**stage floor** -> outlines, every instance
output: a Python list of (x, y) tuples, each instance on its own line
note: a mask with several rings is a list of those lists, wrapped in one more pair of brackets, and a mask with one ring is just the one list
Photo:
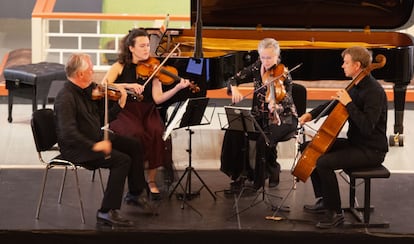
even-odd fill
[[(173, 193), (171, 198), (167, 197), (172, 188), (162, 187), (164, 199), (153, 203), (159, 215), (146, 215), (134, 207), (122, 205), (122, 214), (135, 222), (135, 228), (110, 230), (97, 227), (95, 215), (102, 198), (102, 191), (98, 181), (91, 182), (91, 171), (79, 170), (86, 222), (82, 225), (72, 172), (68, 172), (67, 181), (62, 204), (57, 203), (58, 193), (62, 170), (51, 169), (39, 221), (35, 219), (36, 208), (43, 175), (43, 169), (37, 158), (30, 127), (31, 106), (27, 104), (16, 104), (13, 108), (13, 123), (7, 123), (7, 104), (0, 104), (0, 130), (2, 137), (0, 144), (2, 151), (0, 158), (0, 243), (20, 240), (32, 243), (49, 243), (44, 239), (45, 235), (51, 243), (59, 239), (59, 243), (70, 242), (71, 238), (77, 237), (77, 243), (90, 242), (90, 238), (106, 243), (136, 238), (144, 239), (149, 243), (185, 243), (189, 242), (208, 243), (223, 243), (225, 238), (232, 238), (239, 243), (251, 243), (257, 240), (284, 240), (288, 243), (293, 243), (312, 240), (328, 240), (340, 243), (375, 241), (377, 243), (403, 242), (410, 243), (414, 240), (414, 200), (412, 150), (414, 143), (412, 128), (406, 125), (404, 147), (391, 147), (384, 163), (391, 172), (390, 179), (374, 179), (372, 183), (371, 203), (376, 207), (371, 216), (371, 222), (390, 222), (389, 228), (337, 228), (329, 230), (319, 230), (314, 226), (321, 216), (303, 212), (303, 205), (314, 203), (313, 191), (310, 180), (305, 183), (299, 182), (296, 187), (286, 199), (285, 205), (291, 211), (278, 213), (283, 219), (279, 221), (266, 220), (266, 216), (271, 216), (292, 187), (292, 177), (288, 169), (291, 165), (292, 158), (282, 162), (281, 184), (276, 188), (266, 189), (266, 192), (275, 196), (267, 195), (264, 202), (261, 195), (243, 195), (235, 206), (235, 195), (226, 196), (221, 190), (229, 188), (230, 179), (218, 169), (216, 161), (205, 164), (198, 164), (197, 157), (193, 158), (193, 165), (215, 197), (216, 201), (206, 188), (201, 189), (200, 195), (184, 204)], [(348, 184), (339, 176), (343, 206), (348, 207)], [(177, 178), (181, 177), (187, 163), (177, 162)], [(413, 109), (408, 109), (405, 114), (405, 125), (414, 119)], [(202, 183), (192, 174), (192, 190), (197, 191)], [(363, 204), (362, 190), (364, 185), (360, 185), (357, 190), (358, 203)], [(393, 120), (393, 111), (389, 110), (389, 132), (392, 132)], [(356, 221), (350, 213), (346, 213), (346, 222)], [(158, 185), (163, 186), (163, 176), (159, 174)], [(193, 149), (198, 150), (202, 145), (197, 144)], [(105, 182), (107, 172), (103, 170)], [(179, 186), (177, 192), (183, 192)]]
[[(229, 187), (229, 179), (222, 172), (209, 170), (197, 171), (207, 187), (202, 188), (199, 196), (185, 202), (177, 198), (177, 193), (183, 192), (180, 185), (169, 199), (170, 187), (168, 190), (161, 177), (158, 183), (163, 187), (163, 200), (151, 202), (158, 215), (149, 215), (142, 212), (138, 209), (124, 204), (122, 208), (122, 214), (135, 222), (136, 226), (130, 230), (147, 231), (178, 230), (251, 230), (325, 232), (314, 227), (321, 215), (305, 213), (302, 208), (304, 204), (314, 202), (312, 187), (309, 180), (305, 183), (299, 182), (296, 187), (286, 199), (284, 206), (289, 208), (289, 212), (281, 211), (276, 214), (284, 219), (278, 221), (266, 220), (266, 216), (272, 216), (275, 208), (281, 204), (281, 198), (286, 197), (293, 184), (292, 177), (289, 172), (283, 170), (279, 187), (269, 189), (265, 188), (265, 194), (247, 193), (242, 195), (235, 205), (237, 195), (225, 194), (220, 191)], [(50, 173), (39, 221), (35, 219), (36, 208), (43, 174), (43, 169), (9, 169), (0, 169), (0, 193), (1, 197), (0, 206), (0, 230), (101, 230), (96, 225), (95, 213), (99, 206), (103, 194), (98, 180), (92, 182), (91, 171), (79, 169), (81, 189), (84, 204), (86, 223), (81, 223), (78, 200), (74, 184), (73, 172), (68, 172), (66, 186), (64, 191), (62, 204), (58, 204), (57, 200), (60, 182), (63, 170), (53, 169)], [(371, 203), (376, 206), (371, 215), (371, 222), (385, 221), (390, 223), (389, 228), (373, 228), (367, 229), (335, 228), (326, 232), (360, 232), (396, 235), (414, 235), (414, 213), (411, 209), (414, 205), (412, 181), (412, 174), (393, 173), (389, 179), (373, 179)], [(348, 198), (348, 184), (340, 177), (341, 190), (343, 205), (347, 208)], [(192, 172), (191, 191), (197, 191), (201, 188), (202, 183)], [(357, 190), (358, 201), (362, 205), (362, 184)], [(346, 212), (346, 222), (355, 222), (354, 216)], [(103, 170), (103, 176), (105, 182), (107, 170)], [(179, 170), (176, 176), (182, 176), (183, 171)], [(187, 178), (185, 176), (182, 182), (184, 187)], [(213, 194), (209, 193), (209, 188)]]

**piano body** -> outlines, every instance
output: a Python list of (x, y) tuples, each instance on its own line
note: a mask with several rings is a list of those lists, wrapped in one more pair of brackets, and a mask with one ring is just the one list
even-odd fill
[(178, 69), (182, 77), (188, 77), (198, 83), (201, 89), (199, 94), (178, 95), (174, 100), (179, 100), (189, 96), (205, 96), (206, 90), (226, 87), (225, 81), (243, 67), (256, 60), (258, 41), (269, 36), (279, 41), (282, 51), (282, 63), (287, 67), (292, 68), (298, 64), (302, 63), (301, 67), (292, 73), (293, 80), (346, 80), (341, 67), (342, 63), (341, 53), (345, 48), (355, 45), (363, 45), (372, 51), (374, 57), (378, 54), (384, 54), (387, 60), (385, 67), (372, 72), (377, 79), (393, 83), (395, 117), (394, 126), (394, 134), (389, 139), (391, 146), (398, 140), (401, 147), (403, 143), (403, 123), (406, 91), (413, 75), (414, 64), (413, 37), (397, 30), (411, 27), (413, 19), (413, 0), (332, 0), (319, 1), (301, 0), (238, 0), (228, 1), (206, 0), (191, 0), (193, 29), (180, 30), (179, 35), (172, 37), (172, 43), (180, 43), (181, 55), (168, 61)]

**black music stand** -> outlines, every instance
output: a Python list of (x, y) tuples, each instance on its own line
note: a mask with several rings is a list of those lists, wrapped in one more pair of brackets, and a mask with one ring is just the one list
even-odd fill
[[(248, 143), (249, 134), (258, 133), (264, 137), (266, 145), (268, 146), (270, 145), (270, 141), (266, 134), (251, 113), (249, 109), (245, 109), (238, 107), (229, 106), (225, 106), (225, 111), (227, 116), (228, 122), (228, 126), (227, 130), (231, 130), (242, 131), (245, 133), (245, 143)], [(243, 186), (240, 192), (236, 198), (235, 196), (235, 202), (234, 206), (236, 209), (236, 213), (232, 216), (236, 215), (238, 217), (240, 213), (241, 213), (255, 206), (261, 202), (264, 202), (267, 196), (270, 196), (282, 199), (282, 197), (276, 196), (266, 192), (264, 182), (263, 182), (261, 190), (257, 192), (255, 197), (249, 206), (239, 212), (238, 203), (240, 199), (243, 194), (249, 187)], [(257, 201), (257, 200), (261, 195), (262, 197), (261, 201)], [(275, 207), (271, 203), (272, 209)], [(265, 167), (262, 168), (265, 170)]]
[[(224, 106), (227, 122), (223, 126), (221, 123), (220, 116), (219, 118), (222, 130), (230, 131), (243, 132), (243, 145), (241, 149), (242, 151), (242, 166), (240, 174), (239, 179), (242, 188), (244, 187), (244, 183), (247, 179), (247, 166), (249, 162), (247, 158), (248, 157), (249, 143), (249, 139), (258, 133), (255, 128), (254, 118), (250, 114), (250, 109), (240, 107), (230, 106)], [(230, 189), (225, 189), (223, 190), (215, 191), (215, 195), (220, 192), (224, 192), (224, 194), (234, 194), (235, 192)]]
[[(185, 186), (183, 189), (183, 193), (177, 193), (177, 198), (183, 201), (181, 208), (184, 208), (184, 204), (196, 197), (200, 195), (200, 191), (204, 188), (206, 188), (215, 201), (216, 197), (196, 171), (192, 166), (192, 135), (195, 132), (189, 127), (193, 126), (210, 124), (210, 120), (206, 123), (202, 123), (205, 111), (208, 104), (209, 98), (201, 97), (197, 98), (188, 99), (188, 104), (186, 101), (186, 106), (183, 105), (182, 109), (185, 108), (185, 112), (182, 116), (180, 124), (177, 129), (185, 127), (189, 134), (189, 147), (186, 151), (188, 152), (189, 162), (188, 167), (186, 167), (185, 171), (169, 195), (169, 199), (181, 183), (185, 176), (187, 176)], [(199, 190), (193, 192), (191, 188), (191, 178), (193, 172), (202, 184)], [(180, 116), (181, 114), (179, 110), (176, 116)]]

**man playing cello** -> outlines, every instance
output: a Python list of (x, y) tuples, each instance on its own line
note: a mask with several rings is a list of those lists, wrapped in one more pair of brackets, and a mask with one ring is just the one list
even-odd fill
[[(315, 196), (317, 200), (314, 205), (304, 205), (304, 210), (313, 213), (325, 213), (325, 217), (315, 225), (319, 228), (331, 228), (339, 226), (344, 223), (344, 216), (341, 207), (340, 193), (335, 171), (339, 169), (375, 167), (381, 165), (388, 150), (388, 143), (386, 134), (387, 130), (387, 98), (383, 88), (371, 74), (366, 72), (372, 65), (372, 57), (370, 52), (366, 48), (360, 47), (350, 47), (342, 52), (343, 63), (342, 67), (346, 77), (352, 78), (355, 82), (354, 86), (347, 90), (343, 89), (338, 91), (334, 99), (345, 107), (346, 111), (349, 115), (347, 118), (348, 125), (347, 138), (336, 138), (330, 149), (316, 160), (316, 166), (311, 175), (312, 182)], [(309, 112), (302, 115), (299, 119), (299, 124), (303, 124), (317, 117), (329, 104), (328, 102), (318, 106)], [(333, 109), (329, 109), (325, 115), (329, 115)]]

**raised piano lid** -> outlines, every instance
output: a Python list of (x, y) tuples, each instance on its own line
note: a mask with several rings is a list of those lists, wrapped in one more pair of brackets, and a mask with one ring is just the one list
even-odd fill
[[(313, 48), (317, 47), (326, 48), (345, 48), (351, 45), (365, 43), (367, 47), (382, 47), (413, 46), (412, 36), (397, 31), (410, 27), (414, 22), (413, 9), (414, 1), (410, 0), (344, 0), (340, 1), (336, 0), (317, 1), (311, 0), (237, 0), (227, 1), (199, 0), (202, 8), (201, 15), (203, 43), (203, 48), (207, 50), (235, 50), (242, 51), (255, 50), (258, 42), (246, 42), (246, 39), (257, 40), (267, 37), (275, 37), (280, 43), (282, 48)], [(191, 42), (196, 34), (194, 29), (182, 31), (182, 39), (176, 39), (181, 42)], [(196, 25), (197, 13), (197, 0), (192, 0), (192, 22)], [(235, 41), (229, 41), (230, 37), (232, 40), (243, 39), (242, 44)], [(215, 38), (224, 39), (221, 41), (208, 39)], [(333, 45), (326, 42), (335, 42)]]
[[(368, 28), (372, 30), (394, 30), (409, 28), (413, 23), (413, 10), (414, 2), (411, 0), (329, 0), (322, 1), (310, 0), (236, 0), (228, 1), (206, 0), (199, 0), (202, 8), (202, 21), (204, 28), (224, 27), (235, 28), (267, 28), (306, 29), (310, 30), (314, 29), (351, 30), (362, 30)], [(195, 23), (197, 15), (197, 4), (198, 0), (192, 0), (192, 22)]]

